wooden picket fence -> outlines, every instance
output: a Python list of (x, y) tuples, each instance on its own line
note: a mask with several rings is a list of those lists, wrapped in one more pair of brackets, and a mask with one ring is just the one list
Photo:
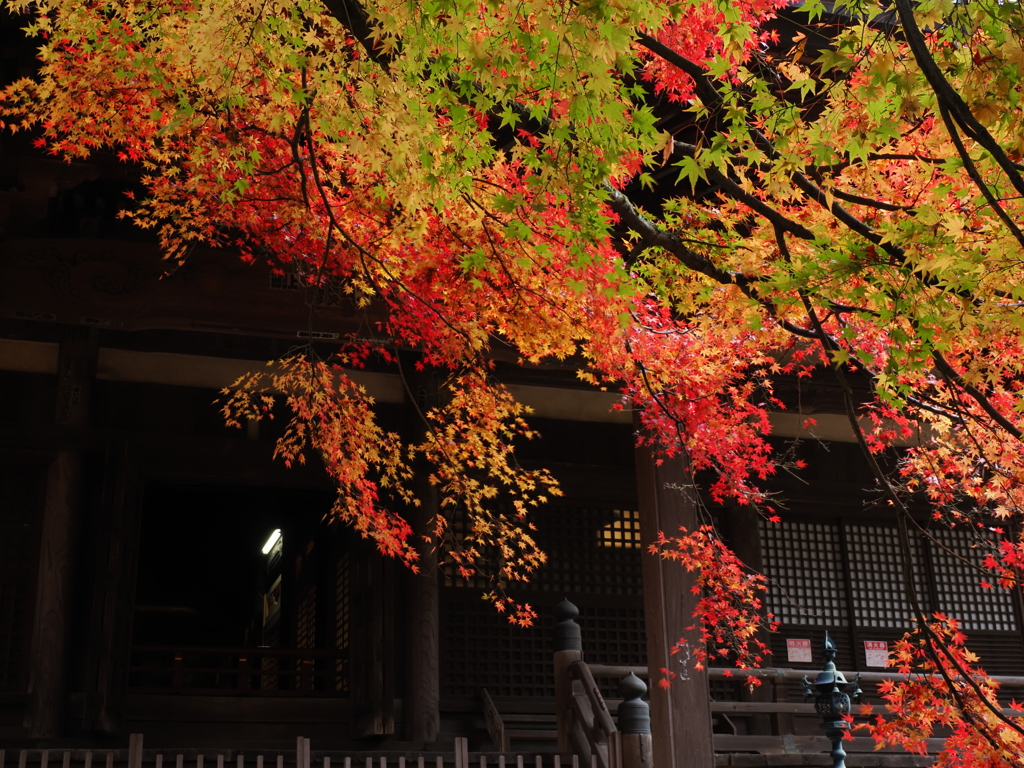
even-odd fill
[(0, 750), (0, 768), (597, 768), (596, 762), (582, 763), (578, 756), (566, 757), (556, 754), (537, 754), (482, 752), (469, 752), (467, 738), (455, 738), (452, 751), (403, 753), (398, 751), (360, 752), (331, 751), (313, 754), (308, 738), (298, 737), (295, 751), (268, 750), (168, 749), (143, 749), (143, 734), (131, 734), (128, 749), (40, 749)]

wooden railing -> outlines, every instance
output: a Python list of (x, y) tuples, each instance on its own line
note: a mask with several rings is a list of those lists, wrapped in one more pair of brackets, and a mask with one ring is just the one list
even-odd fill
[(469, 752), (467, 738), (455, 738), (451, 750), (407, 752), (397, 751), (330, 751), (312, 752), (309, 738), (298, 737), (294, 750), (180, 749), (144, 749), (143, 734), (131, 734), (127, 749), (42, 749), (0, 750), (0, 768), (595, 768), (594, 764), (586, 765), (577, 757), (567, 758), (557, 754), (537, 754)]
[[(714, 733), (715, 752), (810, 753), (828, 752), (830, 745), (824, 735), (793, 736), (792, 716), (817, 717), (814, 703), (802, 697), (791, 699), (789, 689), (792, 683), (801, 683), (806, 676), (813, 680), (818, 671), (789, 668), (765, 668), (752, 670), (708, 668), (708, 678), (713, 681), (734, 681), (740, 686), (751, 672), (759, 677), (766, 688), (763, 700), (711, 701), (711, 715), (738, 716), (750, 719), (761, 714), (768, 723), (770, 728), (748, 733)], [(874, 687), (881, 682), (903, 680), (907, 677), (895, 671), (845, 673), (848, 680), (859, 674), (865, 697), (877, 703)], [(647, 666), (634, 666), (590, 664), (589, 669), (595, 679), (620, 679), (631, 672), (642, 678), (648, 678)], [(875, 752), (877, 747), (873, 739), (866, 737), (856, 737), (843, 743), (847, 752)], [(1024, 691), (1024, 676), (991, 676), (1004, 692), (1014, 690)], [(944, 738), (926, 739), (927, 751), (933, 755), (942, 749)], [(1020, 712), (1007, 708), (1002, 710), (1004, 715), (1020, 717)], [(612, 700), (607, 705), (613, 707), (618, 703)]]
[(570, 743), (574, 754), (580, 755), (585, 764), (594, 763), (599, 768), (618, 768), (619, 762), (615, 754), (611, 754), (612, 740), (617, 728), (588, 665), (583, 660), (572, 663), (569, 667), (570, 676), (574, 683), (569, 731)]
[(196, 695), (308, 696), (348, 696), (348, 652), (327, 650), (264, 648), (214, 648), (167, 646), (140, 646), (132, 649), (129, 673), (129, 688), (137, 693), (176, 693)]

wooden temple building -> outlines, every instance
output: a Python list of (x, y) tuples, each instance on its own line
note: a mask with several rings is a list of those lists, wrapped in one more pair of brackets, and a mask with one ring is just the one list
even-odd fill
[[(41, 750), (92, 750), (127, 760), (130, 734), (144, 734), (147, 749), (189, 748), (190, 767), (203, 750), (299, 749), (286, 762), (309, 766), (308, 749), (411, 754), (459, 743), (469, 753), (556, 752), (554, 609), (565, 597), (578, 607), (584, 659), (603, 675), (594, 683), (608, 702), (620, 698), (618, 680), (627, 669), (649, 670), (654, 760), (656, 768), (823, 764), (827, 747), (812, 708), (800, 698), (799, 676), (821, 668), (820, 648), (826, 628), (839, 646), (838, 668), (884, 676), (885, 650), (910, 620), (900, 598), (898, 537), (864, 490), (870, 484), (827, 381), (802, 384), (801, 411), (819, 424), (796, 448), (810, 465), (804, 477), (773, 480), (786, 502), (782, 522), (771, 526), (743, 507), (712, 507), (717, 523), (741, 557), (774, 580), (768, 606), (781, 620), (767, 685), (752, 694), (720, 673), (698, 671), (670, 651), (689, 623), (692, 597), (684, 570), (644, 554), (646, 542), (698, 519), (681, 470), (636, 451), (631, 416), (610, 409), (614, 396), (580, 388), (569, 371), (499, 365), (500, 375), (533, 410), (542, 439), (524, 447), (522, 461), (552, 469), (566, 492), (538, 517), (538, 538), (551, 560), (517, 596), (539, 609), (538, 626), (514, 629), (481, 598), (481, 585), (434, 566), (415, 576), (346, 530), (323, 522), (334, 492), (316, 467), (288, 469), (272, 460), (274, 422), (229, 431), (213, 404), (222, 386), (309, 341), (325, 344), (362, 326), (342, 295), (314, 300), (299, 280), (217, 251), (198, 251), (170, 274), (155, 245), (116, 217), (122, 193), (135, 182), (113, 159), (68, 165), (4, 135), (0, 162), (0, 764), (45, 765)], [(964, 559), (979, 557), (966, 538), (946, 531), (941, 545), (919, 551), (920, 579), (931, 606), (958, 615), (989, 673), (1024, 680), (1020, 594), (982, 589)], [(387, 370), (358, 373), (393, 429), (415, 430), (402, 381)], [(849, 765), (925, 765), (928, 758), (851, 754)], [(773, 425), (780, 441), (797, 438), (802, 416), (779, 414)], [(667, 690), (655, 684), (664, 666), (681, 674)]]

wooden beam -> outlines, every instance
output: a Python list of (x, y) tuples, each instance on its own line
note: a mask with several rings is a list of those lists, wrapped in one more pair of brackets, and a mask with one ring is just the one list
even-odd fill
[[(697, 670), (692, 658), (686, 664), (686, 652), (671, 653), (681, 637), (687, 641), (689, 649), (700, 648), (699, 633), (684, 629), (692, 625), (696, 596), (691, 593), (694, 577), (678, 564), (647, 556), (642, 562), (648, 666), (651, 670), (670, 669), (680, 674), (667, 689), (655, 683), (650, 686), (654, 763), (659, 768), (712, 768), (715, 764), (712, 737), (709, 689), (706, 670)], [(680, 458), (665, 461), (659, 465), (649, 450), (638, 446), (636, 453), (638, 496), (642, 539), (654, 542), (660, 530), (671, 536), (683, 526), (694, 531), (698, 523), (691, 478)]]
[(92, 606), (88, 631), (82, 650), (85, 662), (84, 698), (82, 713), (84, 730), (117, 735), (124, 725), (127, 684), (141, 520), (142, 471), (137, 462), (137, 452), (132, 444), (112, 443), (108, 448), (105, 464), (102, 503), (91, 543), (95, 559)]

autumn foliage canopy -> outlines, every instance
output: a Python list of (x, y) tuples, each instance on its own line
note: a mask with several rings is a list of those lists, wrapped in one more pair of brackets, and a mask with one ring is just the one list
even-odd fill
[[(299, 272), (312, 285), (339, 285), (373, 319), (376, 342), (352, 342), (331, 359), (292, 357), (242, 380), (223, 404), (229, 420), (260, 417), (283, 395), (295, 414), (277, 450), (289, 462), (315, 451), (339, 484), (338, 513), (389, 553), (415, 564), (417, 547), (395, 500), (413, 504), (412, 462), (426, 461), (442, 503), (430, 534), (461, 568), (478, 569), (489, 552), (496, 584), (525, 577), (543, 558), (529, 534), (528, 514), (558, 491), (554, 477), (516, 465), (512, 444), (531, 435), (527, 412), (491, 374), (496, 349), (527, 364), (572, 363), (585, 384), (621, 392), (623, 407), (637, 410), (646, 442), (664, 458), (681, 455), (706, 478), (707, 498), (765, 505), (757, 483), (776, 469), (767, 437), (774, 379), (828, 367), (839, 380), (853, 428), (906, 543), (919, 532), (907, 500), (926, 499), (937, 521), (984, 530), (990, 581), (1017, 585), (1024, 545), (1014, 534), (1024, 513), (1024, 131), (1022, 105), (1024, 15), (1019, 4), (999, 0), (787, 3), (779, 0), (529, 0), (508, 4), (483, 0), (4, 0), (39, 40), (42, 70), (2, 91), (0, 119), (10, 130), (35, 130), (40, 145), (71, 159), (109, 150), (143, 170), (147, 194), (129, 213), (140, 226), (156, 229), (172, 264), (199, 242)], [(878, 729), (880, 739), (927, 734), (952, 709), (961, 714), (951, 744), (978, 765), (1019, 764), (1024, 734), (1007, 718), (949, 619), (921, 616), (900, 663), (928, 674), (939, 702), (908, 686), (887, 690), (897, 708), (922, 720)], [(442, 398), (424, 412), (424, 440), (410, 445), (378, 426), (369, 397), (344, 374), (372, 354), (393, 360), (394, 349), (415, 350), (420, 366), (449, 371)], [(720, 560), (704, 529), (662, 544), (662, 552), (699, 568)], [(705, 585), (709, 622), (726, 573)], [(496, 591), (494, 599), (522, 622), (530, 615)], [(455, 536), (449, 523), (457, 510), (466, 517), (465, 535)]]

